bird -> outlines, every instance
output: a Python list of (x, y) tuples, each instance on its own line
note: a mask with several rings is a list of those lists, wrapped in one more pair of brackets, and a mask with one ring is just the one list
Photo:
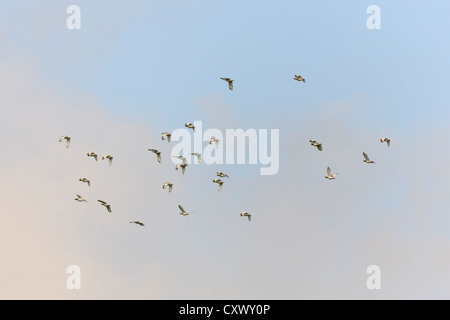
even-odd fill
[(328, 179), (328, 180), (332, 180), (336, 178), (336, 175), (339, 173), (331, 174), (331, 170), (330, 167), (327, 167), (327, 176), (324, 177)]
[(385, 137), (382, 137), (380, 140), (381, 143), (386, 142), (388, 147), (390, 146), (390, 139)]
[(312, 146), (318, 147), (316, 148), (320, 151), (322, 151), (322, 144), (317, 142), (318, 141), (313, 140), (309, 140)]
[(108, 155), (104, 155), (102, 156), (102, 160), (108, 159), (109, 161), (109, 166), (113, 165), (112, 164), (113, 158), (111, 155), (107, 154)]
[(161, 133), (162, 135), (162, 141), (163, 139), (164, 141), (167, 136), (167, 141), (170, 142), (171, 140), (171, 134), (167, 132)]
[(217, 176), (221, 177), (225, 177), (229, 178), (230, 177), (226, 174), (222, 172), (217, 172)]
[(295, 75), (293, 79), (299, 81), (303, 81), (305, 84), (305, 80), (302, 76), (298, 75)]
[(87, 185), (90, 186), (90, 180), (89, 180), (86, 178), (80, 178), (79, 181), (89, 184)]
[(240, 216), (246, 216), (248, 219), (248, 221), (251, 221), (251, 214), (247, 213), (249, 212), (243, 211), (240, 213)]
[(87, 153), (87, 156), (90, 157), (94, 157), (97, 162), (98, 160), (98, 155), (97, 154), (93, 152), (91, 152)]
[(193, 129), (194, 133), (196, 131), (195, 128), (195, 126), (191, 123), (187, 122), (186, 124), (185, 122), (185, 127)]
[(161, 156), (161, 152), (159, 150), (153, 149), (147, 149), (157, 155), (157, 160), (160, 164), (162, 161)]
[(202, 155), (199, 153), (191, 153), (191, 155), (193, 155), (197, 157), (197, 160), (200, 165), (202, 162)]
[(183, 164), (187, 164), (187, 160), (186, 157), (182, 156), (172, 156), (175, 158), (182, 160)]
[(219, 139), (215, 138), (216, 137), (211, 137), (210, 140), (209, 144), (210, 143), (211, 145), (214, 141), (215, 143), (215, 147), (218, 148), (219, 148)]
[(66, 148), (69, 148), (71, 140), (71, 137), (67, 136), (61, 136), (59, 140), (59, 142), (63, 142), (61, 141), (66, 140)]
[(106, 207), (107, 210), (110, 214), (112, 211), (110, 205), (104, 201), (100, 200), (97, 201), (100, 202), (102, 206)]
[(368, 155), (364, 152), (363, 151), (363, 155), (365, 159), (363, 161), (367, 163), (371, 163), (375, 164), (375, 162), (369, 159)]
[(166, 182), (164, 183), (162, 188), (165, 189), (168, 185), (169, 189), (169, 194), (172, 190), (173, 184), (169, 182)]
[(141, 226), (145, 226), (145, 224), (140, 221), (130, 221), (130, 223), (133, 223)]
[(189, 215), (189, 213), (185, 211), (183, 207), (180, 205), (178, 205), (179, 209), (181, 210), (180, 214), (184, 216)]
[(224, 182), (220, 179), (214, 179), (213, 181), (214, 183), (218, 183), (219, 187), (218, 185), (218, 190), (219, 192), (222, 188)]
[(225, 78), (221, 77), (221, 79), (228, 82), (229, 88), (231, 90), (233, 90), (233, 81), (235, 80), (231, 80), (233, 79), (227, 77)]
[(77, 194), (76, 193), (77, 198), (73, 199), (79, 202), (86, 202), (88, 201), (84, 199), (81, 195)]
[(185, 168), (189, 165), (186, 163), (180, 163), (182, 164), (177, 164), (176, 166), (176, 170), (178, 170), (181, 166), (182, 170), (182, 174), (186, 173), (185, 172)]

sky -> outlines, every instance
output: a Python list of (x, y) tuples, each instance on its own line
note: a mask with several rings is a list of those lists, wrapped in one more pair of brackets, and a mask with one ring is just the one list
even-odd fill
[[(450, 299), (450, 275), (449, 160), (450, 154), (448, 55), (450, 50), (448, 13), (450, 4), (445, 0), (427, 1), (244, 1), (94, 1), (22, 0), (0, 4), (0, 168), (2, 200), (0, 204), (0, 299)], [(183, 128), (186, 122), (200, 121), (205, 129), (279, 129), (279, 171), (274, 175), (260, 175), (260, 164), (189, 164), (184, 175), (177, 171), (169, 156), (176, 142), (161, 141), (161, 133)], [(81, 289), (69, 290), (66, 284), (68, 265), (80, 266)], [(366, 284), (370, 264), (381, 269), (381, 290), (369, 290)], [(69, 30), (66, 25), (68, 6), (79, 5), (81, 29)], [(366, 24), (369, 5), (379, 5), (381, 29), (369, 30)], [(90, 151), (115, 156), (112, 165), (85, 156)], [(218, 170), (229, 174), (220, 193), (212, 182)], [(327, 166), (339, 173), (335, 181), (324, 180)], [(160, 165), (148, 148), (161, 149), (163, 160)], [(73, 137), (69, 148), (58, 142), (62, 134)], [(324, 144), (321, 153), (308, 143), (311, 138)], [(164, 181), (174, 182), (172, 194), (161, 188)], [(112, 214), (98, 204), (98, 198), (111, 204)], [(232, 92), (220, 77), (235, 79)], [(372, 166), (363, 162), (362, 151), (377, 163)], [(243, 210), (252, 213), (251, 222), (239, 215)], [(77, 193), (86, 197), (87, 203), (73, 201)], [(91, 188), (77, 180), (84, 176), (91, 180)], [(391, 147), (379, 142), (380, 137), (390, 137)], [(292, 80), (295, 73), (304, 76), (305, 83)], [(178, 204), (192, 214), (179, 216)], [(145, 222), (145, 228), (128, 222), (137, 220)]]

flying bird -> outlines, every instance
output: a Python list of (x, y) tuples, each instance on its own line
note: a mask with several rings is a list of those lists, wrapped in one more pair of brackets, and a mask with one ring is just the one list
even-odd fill
[(162, 160), (161, 157), (161, 152), (159, 150), (153, 149), (147, 149), (157, 155), (157, 160), (160, 164)]
[(162, 187), (164, 189), (167, 187), (169, 187), (169, 194), (172, 190), (173, 184), (169, 182), (165, 182)]
[(375, 164), (375, 162), (369, 159), (368, 155), (364, 152), (363, 151), (363, 155), (365, 159), (363, 161), (367, 163), (371, 163)]
[(184, 164), (187, 164), (187, 160), (186, 157), (182, 156), (172, 156), (175, 158), (182, 160), (183, 165)]
[(164, 141), (167, 136), (167, 141), (170, 142), (171, 140), (171, 134), (167, 132), (161, 133), (162, 135), (162, 141), (163, 139)]
[(240, 213), (240, 216), (246, 216), (248, 219), (248, 221), (251, 221), (251, 214), (247, 213), (249, 212), (243, 211)]
[(106, 207), (107, 210), (110, 214), (112, 211), (110, 205), (104, 201), (100, 200), (97, 201), (100, 202), (102, 206)]
[(197, 157), (197, 160), (200, 165), (202, 162), (202, 155), (199, 153), (191, 153), (191, 155), (193, 155)]
[(318, 141), (313, 140), (309, 140), (312, 146), (318, 147), (316, 148), (320, 151), (322, 151), (322, 144), (317, 142)]
[(179, 209), (181, 210), (180, 214), (184, 216), (189, 215), (189, 213), (185, 211), (183, 207), (180, 205), (178, 205)]
[(98, 155), (97, 154), (93, 152), (91, 152), (87, 153), (87, 156), (90, 157), (94, 157), (97, 162), (98, 160)]
[(67, 136), (61, 136), (59, 140), (59, 142), (62, 142), (64, 139), (66, 142), (66, 148), (69, 148), (71, 140), (71, 137)]
[(230, 177), (226, 174), (222, 172), (217, 172), (217, 176), (221, 177), (225, 177), (229, 178)]
[(133, 223), (141, 226), (145, 226), (144, 223), (143, 223), (140, 221), (130, 221), (130, 223)]
[(214, 183), (218, 183), (218, 191), (219, 191), (221, 190), (223, 185), (223, 181), (220, 179), (214, 179), (213, 181)]
[(216, 137), (211, 137), (210, 140), (209, 144), (210, 143), (211, 145), (214, 141), (215, 143), (215, 147), (218, 148), (219, 148), (219, 139), (215, 138)]
[(87, 183), (89, 187), (90, 185), (90, 180), (89, 180), (86, 178), (81, 178), (78, 180), (84, 183)]
[(185, 123), (185, 127), (193, 129), (194, 133), (195, 131), (195, 126), (191, 123), (187, 122), (189, 123)]
[(293, 79), (299, 81), (303, 81), (305, 84), (305, 80), (302, 76), (298, 75), (295, 75)]
[(109, 166), (113, 165), (112, 164), (113, 158), (111, 155), (107, 154), (108, 155), (104, 155), (102, 156), (102, 160), (108, 159), (109, 161)]
[(381, 143), (386, 142), (388, 147), (390, 147), (390, 139), (385, 137), (382, 137), (380, 140)]
[(87, 202), (87, 200), (86, 200), (81, 196), (78, 194), (76, 194), (77, 198), (73, 199), (79, 202)]
[(324, 177), (328, 179), (328, 180), (332, 180), (336, 178), (336, 175), (339, 173), (331, 174), (331, 170), (330, 167), (327, 167), (327, 176)]
[(176, 170), (178, 170), (181, 166), (182, 170), (182, 174), (186, 173), (185, 172), (185, 170), (188, 165), (187, 163), (180, 163), (182, 164), (177, 164), (176, 166)]
[(221, 79), (228, 82), (229, 89), (232, 90), (233, 90), (233, 81), (235, 81), (230, 78), (225, 78), (221, 77)]

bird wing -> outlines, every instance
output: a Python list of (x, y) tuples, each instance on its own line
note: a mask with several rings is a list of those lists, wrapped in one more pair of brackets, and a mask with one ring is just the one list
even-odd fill
[(109, 158), (109, 165), (111, 166), (112, 165), (113, 157), (109, 157), (108, 160)]
[(186, 212), (182, 206), (180, 205), (178, 205), (179, 208), (183, 213)]
[(218, 148), (219, 148), (219, 140), (216, 139), (215, 142), (215, 147)]
[(220, 191), (222, 189), (223, 183), (224, 182), (220, 182), (218, 187), (218, 191)]
[(389, 148), (390, 146), (390, 139), (386, 139), (387, 145)]
[(232, 81), (228, 81), (230, 91), (231, 90), (233, 90), (233, 81), (231, 80)]
[(160, 164), (162, 160), (161, 157), (161, 153), (158, 153), (157, 156), (157, 160)]
[(171, 142), (171, 134), (167, 134), (168, 143), (169, 142)]
[(103, 205), (108, 204), (104, 201), (100, 200), (97, 201), (99, 202)]
[(203, 163), (202, 162), (202, 157), (200, 153), (197, 157), (199, 164)]
[(66, 148), (69, 148), (70, 144), (70, 138), (66, 139)]
[(368, 161), (370, 161), (369, 157), (368, 156), (364, 151), (363, 154), (364, 158)]
[(108, 212), (112, 213), (110, 212), (112, 212), (110, 205), (107, 205), (106, 207)]
[(187, 165), (182, 166), (182, 174), (186, 173), (185, 172), (186, 166)]
[(247, 213), (248, 221), (251, 221), (251, 216), (252, 215), (248, 214)]
[(327, 167), (327, 174), (330, 178), (331, 175), (331, 171), (330, 167)]
[(317, 147), (319, 151), (322, 151), (322, 144), (319, 144)]
[(169, 184), (169, 192), (173, 191), (172, 190), (173, 185), (171, 184)]

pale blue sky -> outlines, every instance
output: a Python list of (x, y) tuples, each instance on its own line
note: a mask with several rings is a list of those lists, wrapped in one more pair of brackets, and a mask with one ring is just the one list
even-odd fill
[[(127, 298), (247, 298), (385, 298), (450, 297), (448, 212), (449, 104), (450, 3), (446, 1), (225, 1), (108, 1), (26, 0), (0, 3), (0, 83), (5, 90), (0, 96), (0, 129), (3, 139), (0, 162), (5, 196), (0, 212), (7, 212), (0, 229), (5, 257), (0, 266), (9, 272), (0, 272), (0, 297)], [(280, 170), (277, 176), (259, 176), (259, 166), (189, 166), (184, 177), (169, 164), (158, 165), (146, 148), (161, 148), (166, 155), (172, 145), (160, 140), (160, 132), (171, 131), (199, 119), (205, 128), (280, 129)], [(79, 264), (86, 278), (80, 294), (60, 288), (66, 276), (61, 270), (72, 263)], [(365, 267), (373, 263), (381, 265), (385, 284), (381, 292), (368, 292), (365, 286)], [(79, 206), (73, 199), (74, 194), (84, 192), (92, 204), (99, 196), (113, 203), (114, 215), (108, 216), (95, 205)], [(83, 155), (92, 149), (116, 154), (112, 168), (90, 161)], [(73, 3), (81, 7), (81, 30), (66, 29), (66, 8)], [(367, 8), (374, 3), (381, 7), (381, 30), (366, 29)], [(212, 181), (217, 170), (224, 170), (231, 176), (219, 194)], [(63, 133), (75, 136), (69, 151), (56, 142)], [(91, 175), (94, 182), (89, 190), (78, 184), (78, 175)], [(172, 194), (162, 191), (160, 183), (172, 178), (176, 185)], [(340, 174), (334, 182), (323, 179), (327, 165)], [(128, 228), (128, 220), (143, 219), (148, 229)], [(361, 161), (364, 150), (378, 163), (370, 167)], [(179, 217), (177, 204), (195, 212), (190, 217)], [(308, 144), (310, 138), (325, 143), (321, 153)], [(250, 224), (238, 215), (243, 209), (254, 214)], [(377, 140), (384, 135), (393, 139), (390, 149)], [(230, 77), (235, 80), (233, 92), (220, 77)], [(306, 77), (306, 84), (292, 80), (295, 73)], [(43, 276), (32, 277), (35, 269)]]

